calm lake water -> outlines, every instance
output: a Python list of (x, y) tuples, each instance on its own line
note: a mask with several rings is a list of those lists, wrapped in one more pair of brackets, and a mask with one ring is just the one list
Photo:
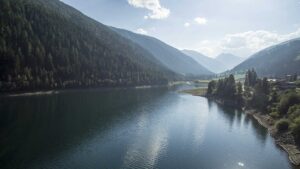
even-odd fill
[(277, 147), (267, 131), (244, 113), (233, 109), (220, 106), (201, 97), (196, 97), (185, 94), (179, 94), (175, 89), (156, 88), (152, 89), (123, 89), (89, 90), (66, 91), (51, 95), (8, 97), (0, 97), (0, 169), (153, 169), (293, 169), (286, 154)]

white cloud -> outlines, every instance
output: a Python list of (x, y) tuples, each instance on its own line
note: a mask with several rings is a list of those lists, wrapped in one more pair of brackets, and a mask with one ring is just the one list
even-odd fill
[(260, 30), (258, 31), (249, 31), (241, 33), (233, 34), (229, 34), (225, 36), (221, 43), (224, 49), (237, 49), (246, 47), (250, 49), (251, 50), (258, 50), (265, 47), (278, 43), (280, 41), (287, 39), (280, 35), (274, 32), (264, 31), (265, 30)]
[(170, 14), (170, 10), (166, 8), (162, 7), (159, 0), (127, 0), (129, 4), (137, 8), (143, 8), (147, 9), (151, 11), (148, 15), (144, 16), (144, 19), (163, 19), (167, 18)]
[(200, 52), (207, 55), (212, 57), (224, 52), (227, 53), (232, 53), (236, 55), (244, 57), (252, 54), (270, 46), (277, 44), (281, 42), (300, 37), (300, 28), (292, 33), (281, 34), (274, 32), (262, 30), (254, 31), (249, 31), (240, 33), (230, 34), (225, 35), (221, 40), (212, 40), (214, 41), (207, 40), (201, 41), (193, 47)]
[(148, 32), (145, 30), (141, 28), (140, 28), (136, 30), (136, 34), (137, 33), (145, 35), (148, 35)]
[(196, 17), (194, 20), (197, 24), (202, 25), (208, 24), (207, 23), (207, 19), (203, 17)]
[(287, 40), (295, 38), (300, 36), (300, 29), (299, 29), (294, 32), (286, 34), (279, 34), (275, 32), (272, 32), (263, 30), (253, 31), (249, 31), (241, 33), (231, 34), (226, 35), (221, 42), (221, 45), (223, 50), (232, 51), (236, 51), (242, 53), (242, 52), (246, 53), (248, 52), (252, 54), (253, 53), (265, 48), (279, 43)]
[(189, 27), (191, 25), (189, 24), (191, 23), (188, 22), (184, 23), (185, 28), (186, 27)]

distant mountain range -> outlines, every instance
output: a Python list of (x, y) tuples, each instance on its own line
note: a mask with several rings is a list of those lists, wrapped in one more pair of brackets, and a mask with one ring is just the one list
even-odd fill
[(127, 31), (108, 27), (82, 14), (82, 13), (58, 0), (28, 0), (24, 1), (12, 0), (0, 0), (0, 23), (1, 27), (0, 42), (0, 91), (33, 90), (59, 88), (115, 86), (130, 86), (156, 84), (166, 84), (171, 80), (176, 80), (188, 75), (210, 75), (213, 74), (195, 61), (174, 48), (158, 40), (153, 38), (135, 34)]
[(244, 58), (236, 56), (232, 54), (228, 53), (222, 53), (216, 57), (216, 60), (220, 62), (225, 65), (226, 69), (229, 70), (233, 68), (239, 64), (243, 61), (244, 61)]
[(248, 69), (255, 68), (258, 74), (262, 76), (282, 76), (288, 74), (296, 74), (294, 73), (300, 74), (300, 38), (290, 40), (267, 48), (258, 52), (251, 56), (246, 60), (231, 70), (231, 72), (235, 72), (244, 71)]
[(221, 73), (231, 69), (243, 61), (243, 58), (230, 54), (221, 54), (216, 57), (217, 58), (212, 58), (204, 55), (198, 52), (191, 50), (183, 50), (182, 52), (191, 57), (199, 63), (201, 64), (209, 70), (215, 73)]
[(201, 66), (206, 64), (201, 62), (198, 63), (193, 59), (189, 56), (183, 53), (177, 49), (168, 45), (165, 43), (155, 38), (139, 34), (134, 33), (123, 29), (111, 28), (121, 35), (126, 38), (129, 39), (143, 47), (143, 48), (147, 50), (158, 60), (165, 66), (171, 70), (179, 74), (186, 75), (212, 75), (213, 73), (203, 66)]
[(219, 73), (223, 72), (227, 70), (227, 67), (221, 62), (213, 58), (211, 58), (200, 53), (192, 50), (183, 50), (182, 52), (191, 57), (199, 63), (200, 63), (206, 68), (211, 71), (215, 73)]
[(270, 76), (300, 73), (300, 38), (292, 40), (270, 47), (255, 54), (245, 61), (241, 58), (230, 54), (222, 54), (213, 59), (193, 51), (180, 51), (155, 38), (104, 25), (86, 16), (77, 10), (57, 0), (28, 0), (24, 1), (14, 0), (0, 0), (0, 23), (1, 27), (0, 42), (0, 91), (7, 91), (84, 87), (155, 85), (167, 84), (169, 81), (186, 79), (186, 77), (205, 77), (231, 69), (235, 71), (244, 71), (250, 68), (255, 68), (259, 75), (266, 75)]

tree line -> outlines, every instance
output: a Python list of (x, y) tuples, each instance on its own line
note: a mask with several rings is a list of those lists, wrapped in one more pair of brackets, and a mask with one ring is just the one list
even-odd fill
[(242, 93), (243, 91), (241, 82), (236, 83), (234, 76), (232, 74), (228, 77), (223, 78), (225, 79), (220, 79), (217, 81), (213, 80), (208, 83), (207, 96), (210, 97), (219, 98), (223, 100), (226, 100), (237, 101), (236, 104), (242, 104)]
[[(159, 65), (155, 65), (151, 60), (150, 54), (122, 38), (105, 26), (94, 22), (75, 12), (60, 5), (60, 1), (34, 0), (0, 0), (0, 91), (7, 91), (56, 88), (79, 87), (104, 86), (127, 86), (153, 84), (164, 84), (168, 83), (168, 78), (176, 76), (172, 72), (161, 68)], [(50, 4), (57, 4), (57, 8)]]
[[(249, 109), (254, 109), (273, 118), (276, 127), (279, 132), (286, 132), (291, 133), (294, 137), (297, 144), (300, 145), (300, 92), (295, 89), (281, 90), (278, 83), (274, 82), (268, 82), (268, 78), (258, 78), (257, 74), (254, 69), (246, 71), (244, 85), (240, 82), (235, 82), (234, 76), (232, 75), (223, 79), (219, 79), (218, 81), (213, 80), (209, 82), (207, 91), (206, 96), (210, 98), (214, 98), (224, 100), (234, 100), (235, 105)], [(296, 81), (298, 79), (293, 76), (293, 78), (287, 80), (298, 84), (298, 88), (300, 83)]]

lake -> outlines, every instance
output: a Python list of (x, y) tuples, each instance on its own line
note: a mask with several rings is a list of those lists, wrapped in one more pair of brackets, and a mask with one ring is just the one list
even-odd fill
[(58, 93), (47, 95), (8, 97), (4, 96), (0, 97), (0, 169), (153, 169), (294, 169), (288, 160), (287, 154), (275, 145), (274, 141), (267, 131), (249, 116), (242, 112), (228, 107), (221, 106), (202, 97), (197, 97), (176, 92), (181, 88), (151, 88), (147, 89), (106, 89), (72, 90), (62, 91)]

